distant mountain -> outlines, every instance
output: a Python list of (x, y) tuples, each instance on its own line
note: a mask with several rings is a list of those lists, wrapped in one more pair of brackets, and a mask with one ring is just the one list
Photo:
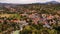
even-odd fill
[(36, 2), (38, 3), (31, 3), (34, 4), (49, 4), (53, 5), (56, 4), (60, 4), (60, 2), (54, 1), (51, 1), (43, 3), (38, 2), (40, 3)]
[[(28, 5), (26, 4), (18, 4), (6, 3), (0, 3), (0, 6), (5, 6), (10, 5), (11, 6), (22, 5)], [(60, 4), (59, 2), (55, 1), (49, 1), (51, 2), (39, 3), (30, 3), (33, 4)]]
[(11, 5), (9, 4), (16, 5), (13, 3), (1, 3), (0, 1), (0, 4), (4, 4), (4, 5), (8, 4)]
[(44, 3), (46, 4), (60, 4), (59, 2), (55, 1), (51, 1), (49, 2)]

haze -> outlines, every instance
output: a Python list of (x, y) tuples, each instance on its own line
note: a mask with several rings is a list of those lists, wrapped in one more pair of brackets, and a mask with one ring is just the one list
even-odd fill
[(0, 3), (12, 3), (23, 4), (35, 3), (43, 3), (51, 1), (55, 1), (60, 2), (59, 0), (0, 0)]

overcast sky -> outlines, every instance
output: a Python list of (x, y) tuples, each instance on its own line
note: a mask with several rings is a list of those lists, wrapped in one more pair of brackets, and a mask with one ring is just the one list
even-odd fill
[(59, 0), (0, 0), (1, 3), (14, 3), (23, 4), (34, 3), (40, 2), (41, 3), (52, 1), (56, 1), (60, 2)]

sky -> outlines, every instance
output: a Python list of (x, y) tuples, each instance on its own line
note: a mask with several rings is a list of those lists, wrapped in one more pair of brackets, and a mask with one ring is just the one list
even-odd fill
[(42, 3), (43, 3), (51, 1), (55, 1), (60, 2), (60, 0), (0, 0), (0, 3), (13, 3), (24, 4), (35, 3), (39, 2)]
[(59, 2), (60, 2), (60, 0), (54, 0)]

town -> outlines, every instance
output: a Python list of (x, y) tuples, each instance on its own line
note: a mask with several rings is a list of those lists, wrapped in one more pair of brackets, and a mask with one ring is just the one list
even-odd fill
[(0, 34), (12, 34), (14, 31), (19, 30), (19, 34), (60, 34), (60, 5), (59, 4), (55, 5), (47, 4), (49, 5), (43, 4), (26, 4), (28, 5), (23, 5), (9, 6), (11, 5), (0, 6)]

